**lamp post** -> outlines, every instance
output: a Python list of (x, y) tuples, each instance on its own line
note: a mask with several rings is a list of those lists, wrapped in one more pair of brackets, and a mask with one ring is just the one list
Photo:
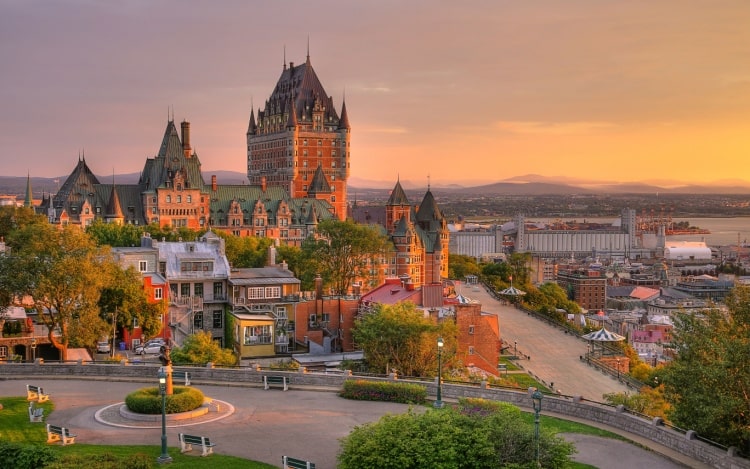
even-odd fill
[(514, 341), (514, 355), (518, 356), (517, 355), (517, 341)]
[(437, 341), (438, 351), (438, 374), (437, 393), (437, 397), (434, 403), (434, 408), (443, 408), (442, 395), (442, 377), (441, 358), (441, 354), (442, 348), (444, 344), (442, 337), (438, 337)]
[(167, 375), (163, 368), (161, 368), (158, 375), (159, 379), (159, 390), (162, 400), (162, 422), (161, 445), (161, 455), (157, 458), (157, 462), (160, 464), (172, 463), (172, 459), (169, 455), (167, 451), (166, 419), (166, 402), (167, 380)]
[(617, 372), (617, 376), (618, 382), (620, 379), (620, 358), (618, 357), (616, 358)]
[(36, 338), (32, 338), (31, 341), (32, 358), (32, 362), (33, 360), (35, 363), (36, 347)]
[(534, 423), (535, 427), (535, 455), (537, 467), (541, 467), (540, 458), (540, 432), (539, 434), (540, 418), (541, 404), (543, 396), (539, 389), (536, 389), (531, 396), (532, 400), (532, 404), (535, 415)]

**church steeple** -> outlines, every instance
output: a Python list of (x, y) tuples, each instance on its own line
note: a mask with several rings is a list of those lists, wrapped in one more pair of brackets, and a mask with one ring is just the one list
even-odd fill
[(24, 202), (24, 207), (32, 208), (33, 206), (33, 201), (31, 184), (30, 179), (30, 173), (27, 173), (27, 180), (25, 197)]

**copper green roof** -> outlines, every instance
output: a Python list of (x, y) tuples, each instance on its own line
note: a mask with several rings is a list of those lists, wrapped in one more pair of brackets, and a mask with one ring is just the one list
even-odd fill
[(398, 180), (386, 204), (388, 206), (406, 206), (410, 204), (406, 195), (399, 181)]

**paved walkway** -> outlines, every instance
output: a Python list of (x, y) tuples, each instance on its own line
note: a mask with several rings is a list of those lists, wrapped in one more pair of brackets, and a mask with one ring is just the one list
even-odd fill
[[(355, 426), (374, 421), (386, 414), (402, 413), (408, 410), (408, 405), (378, 402), (353, 401), (340, 398), (333, 392), (302, 390), (282, 391), (227, 385), (198, 386), (206, 396), (231, 404), (218, 413), (212, 412), (193, 421), (169, 422), (167, 434), (170, 454), (178, 452), (177, 432), (186, 432), (209, 436), (216, 445), (215, 452), (256, 460), (279, 466), (283, 455), (312, 460), (319, 469), (335, 468), (340, 438), (347, 436)], [(42, 386), (54, 402), (56, 410), (47, 417), (48, 422), (69, 427), (78, 435), (77, 442), (91, 444), (118, 445), (124, 444), (161, 445), (161, 422), (130, 422), (120, 417), (116, 409), (126, 394), (147, 385), (143, 383), (71, 380), (33, 380), (33, 384)], [(635, 467), (647, 467), (655, 469), (670, 469), (705, 466), (691, 464), (680, 465), (656, 453), (615, 440), (579, 435), (568, 435), (580, 450), (575, 459), (602, 469), (631, 469)], [(0, 380), (0, 396), (24, 396), (26, 380)]]
[(482, 312), (494, 313), (499, 316), (500, 330), (505, 346), (509, 346), (512, 351), (516, 343), (518, 352), (531, 357), (527, 360), (519, 360), (517, 363), (548, 384), (554, 382), (554, 388), (563, 394), (573, 396), (581, 396), (589, 400), (603, 402), (602, 395), (606, 393), (629, 391), (625, 385), (589, 366), (579, 358), (587, 353), (587, 342), (574, 335), (568, 334), (564, 331), (511, 306), (502, 304), (491, 296), (482, 286), (474, 287), (464, 286), (460, 292), (464, 296), (482, 302)]

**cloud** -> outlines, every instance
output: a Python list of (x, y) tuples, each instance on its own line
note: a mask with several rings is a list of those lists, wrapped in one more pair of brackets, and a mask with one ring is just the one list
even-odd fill
[(368, 133), (393, 134), (406, 134), (410, 132), (407, 129), (402, 127), (361, 127), (357, 129), (357, 132)]
[(591, 134), (616, 128), (616, 124), (608, 122), (554, 122), (532, 121), (498, 121), (492, 124), (494, 129), (516, 134), (533, 134), (556, 135), (576, 135)]

